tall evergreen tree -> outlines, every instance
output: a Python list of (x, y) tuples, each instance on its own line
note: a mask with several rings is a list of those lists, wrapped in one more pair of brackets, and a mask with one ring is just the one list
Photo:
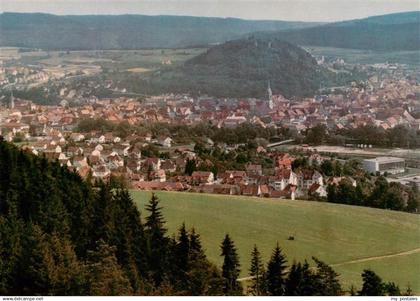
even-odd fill
[(371, 270), (367, 269), (365, 269), (362, 274), (363, 285), (361, 291), (359, 291), (359, 295), (362, 296), (380, 296), (384, 295), (384, 286), (382, 282), (382, 280), (376, 273)]
[(319, 280), (319, 275), (315, 272), (310, 269), (309, 265), (306, 260), (303, 264), (294, 262), (291, 267), (287, 278), (285, 282), (285, 295), (290, 296), (310, 296), (323, 295), (322, 293), (321, 284)]
[(172, 250), (173, 255), (172, 266), (172, 270), (171, 272), (175, 287), (181, 291), (186, 291), (188, 288), (188, 273), (190, 269), (190, 242), (189, 235), (187, 231), (184, 222), (178, 231), (178, 236), (174, 242)]
[(252, 277), (251, 284), (249, 287), (249, 293), (256, 296), (264, 295), (265, 293), (265, 272), (264, 265), (262, 261), (261, 255), (256, 245), (255, 244), (252, 252), (251, 255), (251, 263), (249, 271), (249, 276)]
[(277, 244), (268, 263), (267, 268), (266, 278), (267, 284), (267, 291), (269, 295), (276, 296), (281, 296), (284, 294), (285, 288), (286, 263), (286, 259), (281, 250), (278, 244)]
[(145, 209), (150, 213), (146, 218), (145, 228), (145, 232), (147, 239), (147, 246), (149, 270), (152, 279), (156, 285), (160, 285), (164, 278), (165, 274), (169, 267), (168, 259), (169, 247), (169, 238), (165, 236), (167, 230), (164, 226), (165, 222), (162, 213), (162, 207), (159, 206), (159, 201), (156, 195), (154, 193)]
[(109, 295), (114, 296), (129, 295), (133, 293), (129, 280), (118, 263), (115, 254), (115, 247), (111, 247), (102, 240), (98, 241), (96, 250), (88, 253), (87, 269), (88, 277), (89, 294), (92, 295), (102, 296)]
[(241, 284), (237, 281), (240, 271), (240, 267), (239, 258), (237, 254), (237, 251), (235, 247), (233, 242), (227, 233), (221, 245), (221, 256), (224, 257), (222, 269), (222, 275), (225, 280), (224, 293), (227, 295), (242, 295), (242, 288)]
[(115, 225), (115, 232), (110, 241), (112, 245), (116, 246), (116, 254), (119, 264), (123, 267), (129, 278), (133, 288), (136, 291), (141, 290), (142, 285), (141, 276), (146, 276), (146, 271), (147, 267), (146, 262), (146, 244), (143, 226), (140, 219), (140, 215), (129, 193), (126, 189), (118, 189), (113, 196), (115, 209), (114, 212), (114, 218), (118, 221)]
[(303, 278), (302, 267), (300, 262), (296, 263), (294, 261), (290, 268), (287, 279), (285, 282), (285, 291), (284, 295), (289, 296), (300, 296), (301, 294), (300, 288)]
[(20, 294), (25, 295), (50, 295), (50, 282), (47, 267), (45, 264), (45, 257), (48, 251), (45, 234), (39, 226), (29, 223), (23, 233), (22, 250), (16, 269), (17, 275), (16, 280), (16, 286), (20, 288)]
[(315, 262), (317, 266), (317, 275), (319, 276), (320, 284), (319, 288), (321, 295), (328, 296), (337, 296), (342, 295), (343, 291), (338, 278), (339, 276), (330, 266), (315, 257), (311, 257)]

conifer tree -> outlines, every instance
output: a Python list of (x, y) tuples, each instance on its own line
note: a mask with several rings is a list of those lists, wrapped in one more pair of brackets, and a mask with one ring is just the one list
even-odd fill
[(190, 247), (189, 252), (189, 267), (187, 275), (187, 279), (188, 287), (187, 294), (192, 296), (209, 295), (223, 295), (224, 281), (217, 267), (213, 264), (209, 262), (202, 248), (200, 237), (193, 227), (189, 234)]
[(251, 255), (251, 265), (249, 270), (249, 274), (252, 278), (250, 287), (249, 288), (249, 293), (256, 296), (264, 295), (265, 293), (265, 272), (264, 265), (261, 258), (261, 255), (256, 245), (255, 244), (252, 252)]
[(277, 244), (268, 263), (267, 268), (266, 278), (267, 284), (267, 291), (269, 295), (276, 296), (281, 296), (284, 294), (285, 286), (286, 264), (286, 260), (278, 244)]
[(321, 295), (328, 296), (337, 296), (342, 295), (343, 291), (338, 278), (339, 276), (330, 266), (315, 257), (311, 257), (315, 262), (317, 266), (317, 274), (320, 280), (320, 285)]
[(173, 280), (175, 288), (178, 290), (187, 292), (188, 286), (188, 273), (191, 267), (190, 264), (190, 242), (189, 235), (187, 231), (184, 222), (179, 229), (177, 238), (173, 240), (173, 246), (171, 250), (172, 252), (171, 279)]
[(179, 230), (178, 235), (178, 237), (175, 248), (175, 255), (177, 263), (176, 265), (178, 269), (184, 273), (188, 270), (189, 257), (190, 249), (190, 240), (185, 225), (185, 223), (183, 223)]
[(102, 240), (98, 241), (96, 251), (88, 251), (87, 274), (89, 290), (89, 294), (92, 295), (103, 296), (107, 295), (114, 296), (128, 295), (132, 294), (132, 289), (129, 280), (123, 272), (117, 261), (115, 254), (115, 247), (111, 247)]
[(131, 285), (135, 291), (141, 290), (142, 282), (140, 277), (146, 275), (146, 265), (145, 261), (146, 249), (146, 244), (143, 226), (140, 219), (140, 215), (129, 193), (126, 189), (117, 189), (113, 197), (115, 206), (114, 218), (118, 221), (115, 225), (115, 232), (111, 240), (111, 244), (117, 246), (116, 255), (119, 263), (124, 269), (129, 277)]
[(202, 247), (200, 235), (197, 233), (196, 232), (194, 228), (192, 228), (189, 235), (190, 247), (190, 254), (191, 260), (194, 260), (196, 257), (201, 256), (205, 256)]
[(156, 195), (153, 194), (146, 208), (150, 215), (146, 217), (145, 232), (147, 239), (147, 246), (149, 270), (152, 279), (156, 285), (160, 285), (164, 278), (166, 272), (169, 267), (168, 261), (169, 243), (169, 238), (165, 236), (167, 231), (164, 226), (165, 222), (162, 213), (162, 207), (159, 206), (159, 201)]
[(236, 249), (234, 243), (231, 239), (227, 233), (221, 245), (221, 256), (224, 256), (222, 271), (222, 275), (225, 281), (224, 288), (224, 293), (227, 295), (241, 295), (242, 291), (242, 285), (237, 281), (240, 271), (240, 265), (239, 260)]
[(289, 273), (286, 281), (285, 282), (285, 291), (284, 295), (289, 296), (299, 296), (300, 294), (300, 290), (299, 290), (302, 280), (303, 276), (301, 264), (299, 261), (299, 263), (293, 262), (293, 264), (291, 265)]
[(48, 250), (45, 240), (45, 234), (39, 226), (29, 223), (24, 231), (22, 245), (22, 252), (19, 257), (18, 264), (16, 268), (17, 276), (15, 280), (20, 287), (20, 294), (25, 295), (50, 295), (50, 285), (48, 272), (45, 263), (45, 257)]
[(361, 291), (359, 291), (359, 295), (362, 296), (382, 296), (384, 293), (384, 286), (382, 282), (382, 280), (376, 273), (371, 270), (367, 269), (364, 269), (362, 275), (363, 285)]
[(291, 267), (287, 278), (285, 282), (285, 295), (290, 296), (308, 296), (323, 295), (320, 286), (319, 275), (311, 270), (306, 260), (303, 264), (294, 262)]

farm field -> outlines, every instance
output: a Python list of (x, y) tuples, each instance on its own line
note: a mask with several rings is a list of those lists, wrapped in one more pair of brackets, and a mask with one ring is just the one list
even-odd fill
[[(345, 290), (352, 284), (359, 288), (361, 283), (360, 275), (363, 269), (370, 267), (386, 281), (394, 281), (404, 290), (408, 283), (416, 294), (420, 293), (420, 284), (417, 273), (420, 269), (420, 216), (407, 213), (370, 208), (315, 202), (265, 199), (244, 197), (172, 192), (155, 192), (160, 199), (170, 236), (185, 221), (187, 227), (195, 227), (202, 238), (203, 245), (210, 260), (220, 265), (221, 261), (219, 246), (226, 232), (231, 235), (239, 251), (242, 267), (241, 277), (246, 277), (249, 266), (250, 254), (253, 244), (257, 244), (265, 260), (269, 258), (271, 252), (277, 241), (286, 254), (289, 264), (294, 260), (309, 259), (315, 256), (333, 266), (340, 275)], [(140, 191), (132, 191), (132, 195), (144, 218), (144, 207), (150, 198), (152, 192)], [(295, 240), (291, 241), (286, 238), (294, 234)]]

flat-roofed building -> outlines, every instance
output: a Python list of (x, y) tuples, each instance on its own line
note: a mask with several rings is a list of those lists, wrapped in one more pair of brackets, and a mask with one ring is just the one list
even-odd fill
[(381, 174), (387, 173), (390, 174), (394, 174), (403, 173), (405, 170), (405, 160), (401, 158), (393, 157), (378, 157), (376, 158), (363, 160), (363, 167), (365, 171), (376, 174), (378, 172)]

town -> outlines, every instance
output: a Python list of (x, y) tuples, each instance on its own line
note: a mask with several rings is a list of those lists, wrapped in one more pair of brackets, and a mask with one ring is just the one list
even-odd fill
[[(356, 188), (357, 182), (353, 174), (324, 174), (315, 168), (325, 161), (336, 160), (331, 152), (319, 152), (311, 144), (310, 136), (313, 128), (321, 128), (328, 133), (344, 133), (371, 127), (384, 131), (418, 132), (420, 128), (420, 85), (402, 65), (381, 65), (379, 74), (370, 78), (363, 84), (354, 83), (348, 87), (329, 90), (330, 93), (302, 99), (288, 99), (280, 95), (273, 95), (268, 80), (266, 99), (222, 99), (209, 96), (192, 97), (186, 94), (167, 94), (139, 99), (125, 96), (99, 99), (91, 95), (79, 105), (71, 105), (77, 91), (62, 87), (59, 93), (62, 99), (59, 105), (40, 105), (28, 100), (15, 97), (13, 91), (3, 97), (5, 101), (0, 112), (0, 132), (7, 141), (14, 142), (26, 150), (66, 166), (76, 171), (85, 179), (109, 181), (110, 177), (119, 177), (133, 189), (150, 190), (187, 191), (277, 198), (304, 199), (314, 195), (323, 198), (327, 197), (327, 187), (346, 179)], [(379, 164), (369, 164), (372, 154), (361, 160), (356, 172), (363, 171), (372, 174), (404, 174), (401, 178), (389, 177), (389, 182), (398, 182), (409, 187), (420, 185), (419, 154), (414, 153), (413, 157), (390, 158), (378, 155)], [(156, 131), (153, 127), (165, 126), (196, 127), (204, 124), (208, 127), (227, 130), (245, 126), (273, 131), (268, 137), (250, 137), (240, 142), (226, 136), (214, 142), (210, 136), (197, 138), (192, 135), (182, 135), (176, 130)], [(240, 162), (241, 150), (255, 153), (255, 162), (249, 161), (245, 164), (236, 164), (241, 169), (229, 169), (229, 164), (218, 164), (205, 155), (205, 148), (220, 150), (226, 159)], [(369, 152), (377, 141), (373, 138), (369, 144), (365, 139), (337, 134), (333, 143), (337, 148), (341, 147)], [(418, 135), (412, 140), (393, 134), (398, 147), (411, 148), (418, 146)], [(292, 168), (293, 162), (302, 156), (308, 157), (308, 164), (302, 168)], [(295, 143), (292, 153), (278, 148)], [(348, 158), (337, 159), (343, 164), (352, 160)], [(388, 168), (384, 168), (388, 161), (397, 163)], [(314, 141), (322, 141), (317, 133)], [(406, 166), (412, 169), (406, 173)]]
[(413, 298), (420, 293), (420, 48), (420, 15), (418, 0), (390, 1), (260, 0), (256, 1), (138, 0), (108, 0), (24, 1), (2, 0), (0, 19), (0, 295), (59, 298), (63, 296), (236, 296), (374, 296)]

